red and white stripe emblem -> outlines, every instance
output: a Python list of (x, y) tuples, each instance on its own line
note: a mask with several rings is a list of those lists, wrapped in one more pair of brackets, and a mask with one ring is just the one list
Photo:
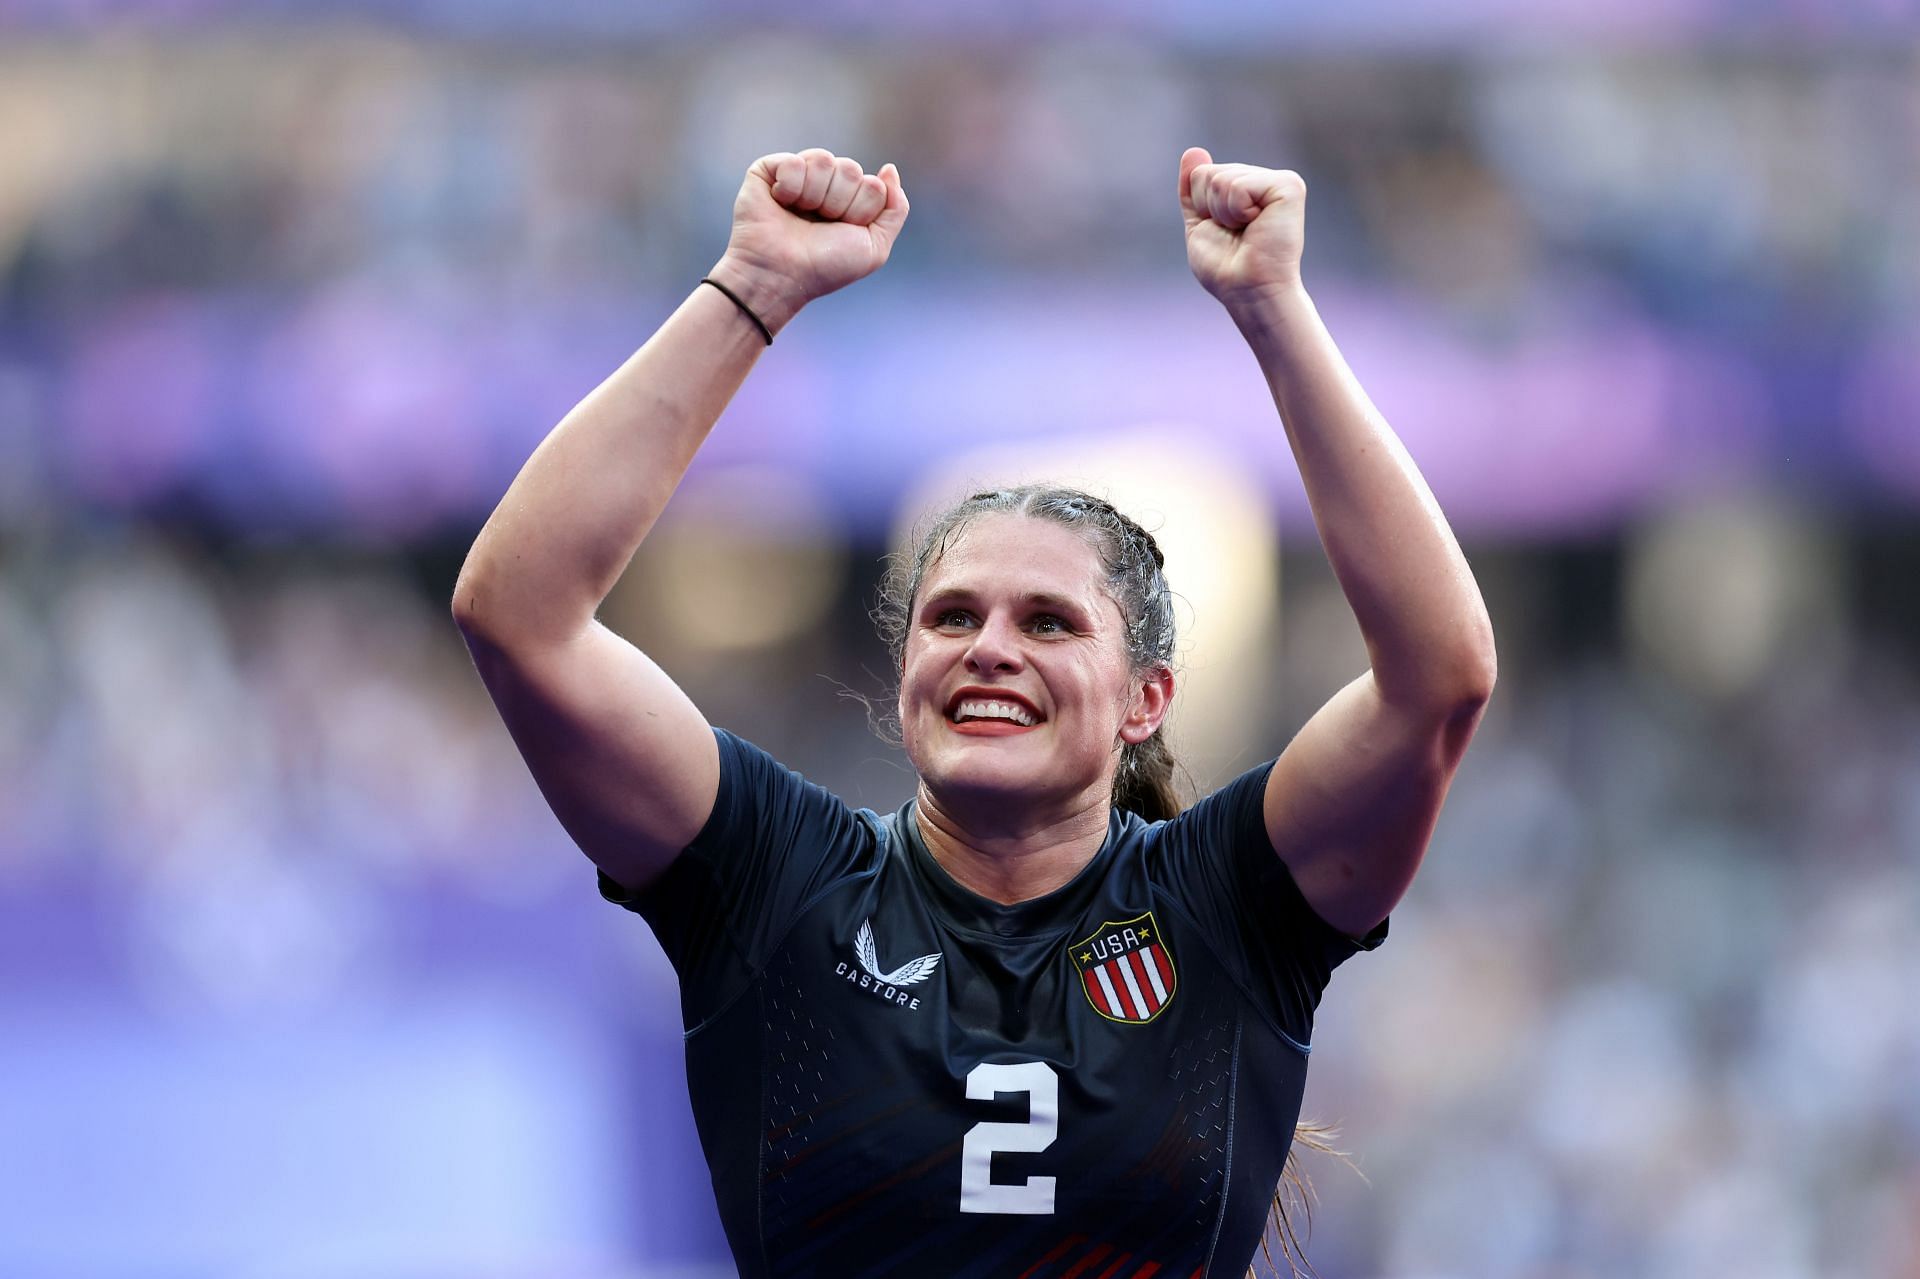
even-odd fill
[(1130, 921), (1104, 923), (1094, 934), (1072, 945), (1070, 953), (1089, 1002), (1102, 1016), (1115, 1021), (1142, 1023), (1152, 1020), (1172, 998), (1176, 989), (1176, 975), (1171, 956), (1151, 911)]

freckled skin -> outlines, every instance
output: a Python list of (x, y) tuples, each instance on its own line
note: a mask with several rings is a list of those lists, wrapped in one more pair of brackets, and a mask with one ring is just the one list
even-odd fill
[[(973, 520), (930, 568), (913, 605), (903, 662), (900, 707), (906, 749), (929, 795), (954, 816), (991, 811), (1002, 822), (1013, 809), (1039, 825), (1094, 806), (1105, 809), (1129, 714), (1139, 706), (1140, 686), (1129, 669), (1122, 613), (1105, 588), (1098, 554), (1076, 534), (1053, 520), (995, 513)], [(959, 732), (944, 713), (954, 693), (964, 687), (1012, 690), (1045, 716), (1034, 729), (1015, 733), (971, 734)]]

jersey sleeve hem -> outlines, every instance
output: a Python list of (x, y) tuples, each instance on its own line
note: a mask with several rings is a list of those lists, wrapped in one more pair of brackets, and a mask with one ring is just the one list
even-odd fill
[[(1330, 923), (1314, 907), (1299, 887), (1291, 866), (1274, 846), (1263, 817), (1256, 811), (1251, 823), (1258, 830), (1246, 832), (1279, 868), (1279, 876), (1284, 892), (1293, 899), (1299, 911), (1326, 940), (1340, 946), (1351, 948), (1351, 954), (1375, 950), (1388, 938), (1390, 917), (1383, 920), (1361, 937), (1354, 937)], [(1263, 793), (1277, 759), (1259, 769), (1259, 789)]]
[(1228, 979), (1254, 1014), (1288, 1046), (1303, 1056), (1309, 1056), (1312, 1051), (1311, 1042), (1304, 1042), (1292, 1034), (1272, 1015), (1266, 1010), (1251, 985), (1240, 977), (1220, 947), (1216, 945), (1208, 930), (1183, 907), (1172, 895), (1155, 891), (1156, 902), (1166, 906), (1169, 912), (1193, 928), (1202, 945), (1212, 952)]

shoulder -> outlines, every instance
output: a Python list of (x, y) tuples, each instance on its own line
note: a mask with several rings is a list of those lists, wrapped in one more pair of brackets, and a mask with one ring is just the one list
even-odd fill
[(1272, 852), (1263, 817), (1265, 787), (1276, 762), (1269, 759), (1248, 769), (1211, 792), (1175, 816), (1162, 822), (1147, 822), (1132, 813), (1123, 815), (1138, 828), (1138, 838), (1150, 845), (1183, 850), (1245, 846)]
[(857, 808), (749, 739), (715, 725), (711, 729), (718, 750), (720, 775), (714, 805), (705, 823), (686, 846), (676, 866), (717, 866), (726, 880), (800, 862), (810, 865), (846, 863), (850, 850), (870, 850), (885, 839), (878, 815)]
[(722, 815), (720, 810), (727, 805), (762, 807), (786, 804), (795, 806), (795, 816), (850, 813), (857, 811), (841, 797), (755, 743), (722, 727), (712, 728), (721, 759), (721, 787), (714, 820), (709, 820), (710, 829)]
[(1151, 821), (1129, 810), (1114, 811), (1114, 845), (1110, 873), (1125, 874), (1134, 869), (1154, 885), (1157, 893), (1183, 903), (1199, 898), (1231, 898), (1248, 872), (1276, 862), (1262, 819), (1262, 796), (1272, 761), (1265, 761), (1223, 785), (1171, 818)]

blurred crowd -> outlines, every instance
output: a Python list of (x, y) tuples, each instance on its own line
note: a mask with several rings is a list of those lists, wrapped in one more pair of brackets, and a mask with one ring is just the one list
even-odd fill
[(1920, 313), (1919, 52), (1896, 41), (1808, 58), (1776, 41), (1590, 49), (1546, 42), (1487, 51), (1318, 56), (1271, 45), (1202, 53), (1112, 35), (1078, 41), (873, 44), (760, 33), (592, 44), (419, 40), (338, 22), (291, 35), (214, 29), (188, 41), (123, 36), (86, 43), (21, 40), (0, 49), (0, 473), (0, 521), (22, 523), (58, 497), (115, 510), (182, 506), (239, 526), (383, 524), (407, 536), (479, 515), (547, 424), (640, 338), (724, 248), (729, 203), (752, 157), (811, 144), (902, 167), (916, 219), (887, 273), (860, 293), (893, 329), (927, 324), (949, 293), (986, 280), (1020, 280), (1057, 298), (1067, 343), (1075, 289), (1183, 279), (1172, 174), (1182, 148), (1202, 140), (1221, 158), (1299, 168), (1312, 187), (1310, 282), (1361, 291), (1412, 329), (1488, 349), (1599, 349), (1623, 325), (1677, 351), (1707, 384), (1665, 411), (1695, 431), (1732, 433), (1751, 463), (1797, 484), (1920, 492), (1920, 461), (1904, 427), (1919, 389), (1907, 368)]
[[(1306, 1111), (1338, 1122), (1368, 1184), (1325, 1158), (1309, 1163), (1322, 1195), (1311, 1255), (1325, 1276), (1599, 1279), (1603, 1275), (1902, 1279), (1920, 1272), (1920, 894), (1920, 687), (1900, 649), (1870, 641), (1787, 656), (1762, 673), (1758, 696), (1712, 697), (1614, 635), (1574, 652), (1530, 647), (1524, 599), (1494, 591), (1495, 622), (1513, 642), (1497, 699), (1456, 783), (1419, 884), (1396, 917), (1390, 945), (1341, 969), (1323, 1005)], [(105, 926), (43, 936), (37, 972), (82, 972), (169, 1014), (240, 1020), (377, 1001), (395, 986), (433, 986), (449, 963), (539, 974), (548, 1000), (591, 1005), (578, 953), (549, 954), (594, 898), (587, 868), (551, 819), (466, 662), (437, 576), (390, 563), (250, 561), (138, 535), (0, 573), (0, 912), (74, 919), (104, 911)], [(883, 654), (852, 597), (811, 633), (771, 650), (688, 664), (683, 681), (712, 719), (748, 733), (854, 801), (886, 810), (909, 794), (910, 774), (836, 686), (878, 693)], [(1342, 603), (1308, 551), (1282, 613), (1283, 670), (1266, 700), (1280, 741), (1359, 650), (1327, 625)], [(636, 981), (609, 1033), (674, 1036), (671, 979), (650, 942), (617, 954)], [(460, 915), (511, 907), (469, 955), (433, 954), (414, 937), (429, 905)], [(683, 1122), (681, 1085), (669, 1054), (630, 1127), (599, 1132), (616, 1147)], [(1518, 554), (1480, 556), (1491, 582)], [(639, 928), (623, 915), (590, 946)]]
[(949, 50), (922, 44), (872, 47), (788, 35), (557, 48), (419, 41), (341, 25), (282, 37), (227, 32), (192, 42), (23, 43), (5, 52), (0, 107), (12, 151), (0, 218), (0, 272), (16, 307), (64, 310), (147, 290), (316, 288), (361, 279), (512, 305), (550, 293), (676, 284), (723, 243), (727, 203), (754, 155), (816, 142), (868, 163), (899, 156), (922, 229), (900, 246), (907, 271), (1179, 269), (1171, 172), (1182, 147), (1203, 139), (1218, 157), (1294, 167), (1312, 178), (1316, 265), (1327, 274), (1369, 274), (1496, 324), (1524, 316), (1529, 292), (1624, 288), (1675, 320), (1745, 338), (1805, 321), (1910, 319), (1920, 271), (1910, 234), (1920, 195), (1912, 158), (1917, 94), (1911, 43), (1810, 61), (1777, 44), (1631, 49), (1506, 49), (1476, 59), (1414, 52), (1334, 60), (1265, 47), (1202, 56), (1117, 37)]
[[(1311, 186), (1309, 283), (1332, 282), (1385, 370), (1457, 432), (1416, 447), (1490, 594), (1502, 681), (1387, 946), (1342, 968), (1323, 1003), (1306, 1113), (1337, 1124), (1367, 1183), (1322, 1158), (1311, 1257), (1325, 1279), (1917, 1279), (1920, 1249), (1920, 546), (1899, 537), (1920, 488), (1920, 46), (1911, 39), (1802, 48), (1701, 29), (1697, 39), (1322, 48), (1127, 38), (844, 41), (733, 28), (602, 40), (418, 37), (363, 21), (61, 39), (7, 29), (0, 6), (0, 1271), (140, 1274), (255, 1227), (265, 1247), (357, 1233), (364, 1251), (312, 1274), (721, 1274), (725, 1263), (686, 1118), (671, 975), (637, 920), (601, 904), (474, 677), (447, 608), (459, 556), (539, 436), (637, 342), (722, 250), (739, 175), (759, 153), (813, 144), (902, 168), (916, 226), (864, 297), (888, 344), (821, 321), (848, 379), (828, 383), (799, 335), (759, 380), (775, 431), (714, 442), (762, 486), (642, 551), (642, 589), (603, 614), (666, 664), (706, 712), (857, 803), (885, 810), (908, 795), (912, 775), (860, 701), (886, 702), (885, 655), (865, 624), (878, 539), (916, 475), (854, 483), (855, 454), (947, 447), (902, 415), (996, 394), (1044, 419), (1090, 389), (1040, 384), (1083, 333), (1075, 291), (1132, 286), (1140, 321), (1088, 388), (1198, 330), (1159, 299), (1186, 290), (1172, 182), (1182, 148), (1302, 170)], [(341, 1011), (478, 989), (478, 1023), (516, 1025), (528, 1072), (469, 1070), (458, 1034), (313, 1176), (327, 1187), (390, 1168), (348, 1229), (270, 1177), (145, 1176), (105, 1097), (134, 1095), (165, 1143), (204, 1129), (215, 1165), (264, 1126), (222, 1114), (225, 1089), (245, 1087), (276, 1120), (307, 1099), (247, 1056), (208, 1049), (142, 1096), (154, 1025), (191, 1045), (238, 1026), (326, 1052), (346, 1101), (419, 1045), (391, 1024), (338, 1028)], [(1253, 554), (1237, 567), (1274, 586), (1279, 666), (1231, 707), (1270, 752), (1366, 659), (1316, 549), (1289, 540), (1282, 572)], [(521, 1145), (446, 1160), (501, 1175), (454, 1216), (436, 1218), (406, 1154), (509, 1128)], [(1030, 384), (977, 392), (978, 369), (899, 356), (911, 330), (933, 345), (1012, 325)], [(1650, 463), (1630, 506), (1578, 506), (1528, 469), (1613, 470)], [(1065, 319), (930, 309), (980, 282), (1015, 283)], [(533, 1203), (466, 1269), (435, 1250), (497, 1205)], [(134, 1167), (148, 1211), (97, 1230), (91, 1178)], [(1430, 334), (1467, 349), (1545, 354), (1450, 381)], [(567, 1155), (540, 1152), (559, 1093), (578, 1096)], [(1495, 494), (1531, 507), (1529, 541), (1480, 517)], [(785, 548), (724, 531), (772, 513), (790, 521)], [(1748, 490), (1804, 503), (1780, 516), (1715, 500)], [(831, 416), (876, 423), (864, 445), (831, 434)], [(781, 469), (802, 456), (824, 468), (809, 489)], [(1513, 410), (1541, 430), (1503, 438)], [(34, 1230), (5, 1219), (31, 1196)]]
[(1317, 1114), (1343, 1120), (1370, 1187), (1320, 1160), (1330, 1273), (1408, 1276), (1912, 1276), (1920, 1271), (1920, 933), (1920, 710), (1911, 665), (1865, 650), (1840, 669), (1783, 671), (1764, 697), (1719, 708), (1604, 659), (1570, 663), (1540, 683), (1502, 689), (1505, 713), (1475, 743), (1393, 940), (1407, 958), (1342, 971), (1322, 1006)]

